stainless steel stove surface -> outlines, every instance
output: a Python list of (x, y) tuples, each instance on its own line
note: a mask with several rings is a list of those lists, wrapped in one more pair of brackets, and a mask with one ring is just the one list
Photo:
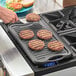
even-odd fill
[[(54, 62), (47, 63), (40, 66), (38, 65), (33, 64), (33, 62), (32, 62), (27, 54), (16, 39), (10, 31), (9, 27), (12, 26), (13, 24), (11, 25), (10, 26), (8, 25), (2, 24), (1, 22), (1, 24), (3, 28), (6, 32), (9, 37), (13, 42), (21, 54), (27, 62), (32, 69), (34, 73), (35, 76), (39, 76), (43, 75), (57, 71), (67, 68), (72, 67), (76, 65), (76, 49), (75, 51), (76, 47), (76, 43), (75, 36), (76, 38), (75, 30), (76, 28), (75, 23), (72, 19), (74, 18), (75, 19), (74, 15), (73, 17), (71, 13), (75, 11), (72, 11), (73, 8), (75, 10), (74, 8), (76, 7), (69, 7), (71, 8), (66, 8), (62, 10), (57, 11), (50, 13), (50, 12), (48, 13), (40, 14), (42, 21), (43, 22), (39, 22), (47, 25), (45, 26), (48, 26), (51, 30), (56, 38), (57, 39), (63, 42), (66, 49), (68, 49), (68, 50), (70, 53), (69, 57), (67, 57), (61, 60)], [(19, 22), (17, 23), (16, 23), (13, 25), (24, 25), (23, 23)], [(69, 13), (68, 12), (70, 11), (72, 12), (70, 12), (66, 18), (66, 14), (65, 12)], [(70, 18), (69, 16), (70, 13)]]

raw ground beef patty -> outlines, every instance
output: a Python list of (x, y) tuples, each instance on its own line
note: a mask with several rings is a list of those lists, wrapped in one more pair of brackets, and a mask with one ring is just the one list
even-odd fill
[(47, 40), (52, 38), (52, 32), (48, 30), (44, 29), (42, 29), (37, 32), (37, 36), (41, 39)]
[(24, 30), (21, 30), (19, 33), (20, 38), (25, 39), (30, 39), (34, 37), (34, 34), (32, 30), (28, 29)]
[(53, 51), (60, 51), (65, 48), (64, 47), (64, 46), (62, 42), (55, 40), (48, 43), (48, 48)]
[(39, 21), (40, 20), (40, 16), (38, 14), (32, 13), (30, 13), (26, 15), (26, 21), (33, 22)]
[(31, 48), (33, 50), (39, 51), (37, 50), (42, 50), (44, 47), (45, 46), (44, 41), (38, 39), (34, 39), (34, 40), (29, 41), (28, 45), (30, 49)]

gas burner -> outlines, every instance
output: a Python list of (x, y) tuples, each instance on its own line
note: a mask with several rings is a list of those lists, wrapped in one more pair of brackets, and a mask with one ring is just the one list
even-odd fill
[(69, 16), (70, 20), (72, 20), (75, 24), (76, 22), (76, 7), (74, 8), (73, 8), (70, 15)]
[(73, 45), (71, 46), (74, 52), (76, 53), (76, 45)]
[(70, 33), (63, 36), (64, 37), (66, 42), (70, 45), (72, 45), (76, 44), (76, 32), (74, 33), (75, 32), (71, 33)]
[[(74, 22), (76, 22), (75, 17), (76, 19), (76, 13), (75, 15), (76, 8), (74, 7), (75, 8), (72, 7), (70, 8), (66, 8), (60, 11), (58, 11), (50, 13), (46, 13), (41, 15), (43, 18), (49, 25), (51, 27), (56, 31), (59, 32), (63, 32), (68, 31), (72, 29), (76, 28), (76, 26)], [(53, 25), (52, 26), (52, 24), (53, 24)]]
[(62, 37), (67, 44), (71, 46), (74, 52), (76, 52), (76, 31), (72, 32), (71, 32), (62, 36)]
[(44, 15), (48, 18), (46, 19), (54, 20), (62, 17), (57, 15), (51, 14), (46, 14)]
[(70, 29), (75, 27), (75, 26), (66, 21), (67, 22), (61, 21), (56, 25), (57, 31)]
[(44, 19), (48, 19), (49, 23), (53, 21), (57, 20), (63, 17), (64, 16), (59, 10), (58, 12), (48, 13), (42, 15), (46, 18)]
[(73, 7), (68, 7), (70, 8), (66, 8), (60, 11), (64, 14), (64, 16), (68, 21), (69, 19), (70, 15), (72, 11)]
[[(63, 21), (63, 19), (59, 20), (61, 19), (57, 20), (53, 22), (50, 23), (53, 23), (48, 26), (55, 28), (53, 29), (58, 32), (63, 31), (63, 32), (68, 31), (71, 29), (75, 28), (76, 26), (72, 21), (64, 19)], [(53, 25), (52, 26), (52, 24), (53, 24)]]
[(48, 67), (52, 67), (58, 64), (57, 62), (48, 62), (50, 63), (46, 63), (42, 65), (40, 66), (42, 67), (46, 67), (44, 68)]
[(71, 6), (73, 7), (66, 8), (60, 11), (64, 14), (64, 16), (65, 18), (74, 22), (75, 24), (76, 22), (76, 6)]

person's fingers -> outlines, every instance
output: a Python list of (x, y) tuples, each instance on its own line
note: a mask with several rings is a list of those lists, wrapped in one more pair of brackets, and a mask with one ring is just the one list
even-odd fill
[(14, 19), (12, 19), (11, 23), (15, 23), (17, 21)]
[(6, 16), (3, 16), (2, 19), (5, 24), (9, 23), (11, 21), (7, 19), (9, 18), (6, 18)]
[(14, 17), (9, 16), (9, 19), (7, 16), (3, 16), (2, 19), (5, 24), (10, 23), (13, 21), (14, 22), (15, 22), (14, 19), (15, 21)]
[(7, 13), (11, 16), (12, 20), (11, 22), (14, 23), (18, 21), (20, 19), (18, 18), (16, 13), (11, 11), (12, 14)]
[(6, 24), (11, 22), (8, 20), (3, 20), (3, 22)]
[(16, 19), (15, 17), (16, 21), (16, 23), (19, 19), (16, 13), (15, 14)]
[(16, 21), (16, 19), (15, 14), (10, 18), (12, 18), (11, 23), (15, 23)]
[(7, 20), (3, 19), (3, 21), (5, 24), (10, 23), (13, 21), (11, 20)]
[(14, 23), (18, 21), (19, 20), (16, 14), (16, 13), (11, 10), (4, 8), (3, 9), (2, 14), (4, 15), (1, 16), (1, 20), (2, 19), (4, 23)]
[(13, 18), (12, 16), (12, 23), (14, 23), (18, 21), (19, 20), (16, 14), (15, 13)]
[(16, 21), (16, 19), (14, 18), (16, 18), (14, 13), (12, 14), (8, 13), (3, 20), (4, 20), (5, 23), (15, 23)]

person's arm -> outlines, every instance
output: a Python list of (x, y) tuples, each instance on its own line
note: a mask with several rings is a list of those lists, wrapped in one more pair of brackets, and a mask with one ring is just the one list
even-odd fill
[(4, 23), (7, 23), (5, 24), (10, 23), (14, 23), (18, 21), (19, 20), (15, 12), (13, 12), (13, 11), (6, 8), (0, 6), (0, 19), (2, 19)]

